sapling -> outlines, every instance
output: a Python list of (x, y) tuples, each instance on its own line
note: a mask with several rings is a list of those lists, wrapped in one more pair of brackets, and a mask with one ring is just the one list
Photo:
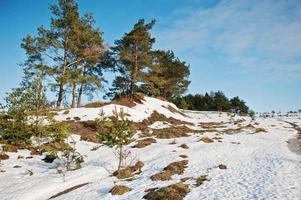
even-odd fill
[[(104, 128), (105, 132), (99, 133), (97, 133), (97, 137), (98, 141), (109, 147), (115, 147), (117, 152), (118, 162), (118, 167), (117, 171), (119, 172), (122, 167), (122, 164), (126, 158), (127, 158), (130, 153), (126, 149), (124, 146), (130, 143), (131, 143), (134, 132), (132, 130), (131, 125), (124, 112), (122, 108), (119, 112), (115, 106), (115, 110), (113, 110), (113, 117), (109, 118), (104, 118), (97, 120), (96, 121), (101, 124), (98, 125), (105, 127)], [(100, 117), (104, 116), (104, 114), (100, 112)]]
[(57, 173), (61, 175), (63, 179), (64, 182), (65, 180), (65, 175), (67, 171), (73, 171), (81, 168), (81, 165), (84, 161), (84, 157), (77, 151), (75, 146), (76, 144), (75, 140), (70, 136), (71, 142), (69, 143), (73, 146), (69, 146), (65, 148), (62, 150), (53, 149), (49, 150), (48, 151), (49, 154), (55, 156), (57, 159), (56, 165), (55, 165), (54, 169), (56, 169)]

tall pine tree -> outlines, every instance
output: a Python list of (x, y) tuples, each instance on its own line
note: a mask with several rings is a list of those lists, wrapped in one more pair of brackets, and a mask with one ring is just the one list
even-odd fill
[(119, 69), (121, 76), (125, 78), (129, 78), (130, 85), (130, 89), (129, 93), (133, 96), (133, 95), (137, 90), (138, 86), (137, 85), (138, 82), (143, 82), (145, 78), (145, 69), (150, 67), (152, 63), (152, 46), (155, 41), (155, 39), (151, 37), (150, 31), (155, 23), (155, 20), (153, 20), (149, 23), (145, 23), (144, 19), (140, 19), (134, 26), (132, 30), (128, 33), (125, 33), (123, 37), (119, 40), (115, 40), (115, 45), (112, 49), (116, 57)]

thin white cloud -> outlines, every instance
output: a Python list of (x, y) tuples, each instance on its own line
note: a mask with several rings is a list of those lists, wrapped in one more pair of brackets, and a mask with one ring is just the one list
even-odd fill
[(230, 0), (228, 1), (222, 1), (213, 7), (205, 8), (202, 7), (198, 8), (181, 11), (181, 17), (175, 16), (160, 26), (158, 31), (156, 32), (158, 44), (161, 48), (169, 49), (173, 49), (177, 52), (184, 54), (188, 52), (200, 55), (212, 54), (218, 56), (223, 54), (225, 65), (240, 67), (244, 70), (260, 71), (271, 73), (275, 75), (301, 76), (301, 5), (300, 1), (274, 0), (254, 0), (250, 1), (246, 0)]

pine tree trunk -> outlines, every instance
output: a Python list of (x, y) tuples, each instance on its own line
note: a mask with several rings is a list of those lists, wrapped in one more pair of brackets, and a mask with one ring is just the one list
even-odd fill
[(64, 89), (64, 80), (63, 80), (65, 73), (67, 64), (67, 60), (66, 43), (67, 37), (65, 34), (64, 50), (64, 55), (63, 62), (62, 71), (60, 79), (59, 88), (57, 103), (57, 108), (60, 108), (61, 107), (62, 99), (63, 101)]
[(73, 83), (72, 88), (72, 100), (71, 107), (74, 108), (75, 108), (76, 102), (76, 83)]
[(77, 103), (77, 107), (78, 109), (81, 105), (81, 99), (83, 91), (84, 83), (81, 83), (78, 95)]
[(57, 104), (56, 106), (58, 107), (56, 108), (60, 108), (61, 106), (61, 102), (62, 104), (64, 90), (62, 80), (60, 83), (58, 95)]
[(131, 76), (131, 87), (130, 85), (131, 95), (132, 99), (133, 99), (135, 92), (135, 84), (137, 80), (138, 70), (138, 54), (137, 56), (138, 47), (139, 46), (135, 45), (135, 59), (133, 68)]
[[(80, 85), (80, 87), (78, 95), (77, 103), (77, 107), (80, 107), (81, 105), (81, 98), (83, 93), (84, 87), (85, 82), (84, 84), (83, 81)], [(83, 77), (87, 76), (86, 75), (86, 69), (84, 66), (83, 73)]]
[(120, 171), (123, 158), (122, 149), (122, 145), (120, 145), (119, 150), (119, 160), (118, 169), (118, 173)]

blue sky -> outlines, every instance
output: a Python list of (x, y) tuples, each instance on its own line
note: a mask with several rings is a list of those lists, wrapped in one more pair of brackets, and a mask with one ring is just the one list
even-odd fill
[[(134, 23), (141, 18), (148, 20), (157, 19), (157, 23), (151, 32), (156, 38), (155, 48), (168, 49), (174, 50), (177, 56), (191, 65), (191, 84), (188, 91), (192, 93), (221, 90), (229, 97), (238, 96), (242, 97), (253, 110), (260, 111), (280, 110), (284, 111), (301, 109), (301, 0), (235, 0), (231, 1), (203, 0), (106, 0), (99, 1), (91, 0), (78, 0), (81, 14), (85, 12), (92, 12), (96, 20), (96, 24), (104, 33), (105, 42), (111, 44), (125, 32), (129, 31)], [(28, 34), (35, 34), (38, 26), (42, 25), (49, 26), (50, 13), (47, 6), (56, 0), (0, 0), (0, 7), (0, 76), (0, 98), (2, 99), (7, 91), (17, 86), (22, 75), (22, 70), (17, 64), (25, 60), (24, 52), (20, 47), (21, 38)]]

